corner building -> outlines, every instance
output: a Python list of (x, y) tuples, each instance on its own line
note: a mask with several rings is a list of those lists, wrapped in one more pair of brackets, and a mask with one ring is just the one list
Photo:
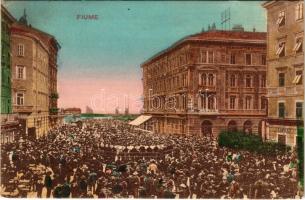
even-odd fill
[(304, 108), (303, 110), (304, 100), (304, 38), (304, 1), (271, 1), (263, 4), (263, 6), (267, 11), (267, 47), (267, 76), (268, 98), (268, 113), (266, 139), (293, 146), (295, 146), (297, 142), (296, 138), (298, 129), (303, 127)]
[(243, 28), (230, 31), (211, 30), (186, 37), (172, 45), (172, 46), (149, 59), (141, 65), (143, 74), (144, 115), (152, 115), (150, 126), (152, 130), (159, 133), (172, 134), (183, 134), (206, 135), (217, 136), (221, 130), (229, 130), (234, 131), (239, 130), (251, 134), (261, 134), (264, 127), (263, 120), (266, 116), (267, 103), (266, 98), (266, 33), (260, 32), (245, 32)]
[(27, 24), (26, 15), (24, 12), (18, 23), (14, 23), (11, 29), (12, 45), (12, 76), (13, 82), (12, 87), (13, 103), (14, 101), (13, 112), (17, 114), (26, 121), (26, 132), (28, 138), (36, 138), (47, 134), (49, 130), (56, 122), (56, 116), (58, 111), (57, 106), (57, 100), (58, 96), (57, 91), (57, 64), (57, 51), (59, 47), (54, 37), (35, 28)]

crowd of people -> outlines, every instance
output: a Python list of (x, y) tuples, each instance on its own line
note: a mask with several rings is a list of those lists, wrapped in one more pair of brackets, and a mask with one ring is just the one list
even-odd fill
[(38, 197), (51, 197), (58, 198), (62, 197), (101, 198), (234, 198), (300, 198), (303, 194), (298, 184), (297, 165), (298, 159), (293, 151), (277, 156), (264, 156), (244, 151), (218, 147), (216, 138), (181, 135), (166, 135), (152, 134), (145, 131), (137, 130), (132, 126), (120, 121), (112, 120), (92, 120), (84, 120), (82, 127), (70, 125), (64, 125), (53, 129), (45, 136), (34, 141), (16, 142), (1, 146), (1, 195), (9, 197), (29, 197), (32, 193)]

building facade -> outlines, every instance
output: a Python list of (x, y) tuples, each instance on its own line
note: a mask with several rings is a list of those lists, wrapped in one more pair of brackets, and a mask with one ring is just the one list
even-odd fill
[(304, 70), (304, 47), (303, 43), (304, 27), (304, 5), (303, 1), (271, 1), (263, 4), (263, 6), (267, 11), (267, 41), (268, 45), (267, 50), (267, 76), (268, 98), (268, 117), (267, 124), (266, 139), (294, 146), (296, 143), (297, 127), (303, 126), (304, 98), (304, 82), (303, 78)]
[(58, 51), (60, 48), (60, 46), (56, 40), (53, 36), (48, 35), (49, 56), (49, 93), (50, 91), (49, 100), (49, 110), (50, 114), (49, 116), (50, 126), (51, 128), (56, 126), (60, 123), (62, 116), (59, 115), (58, 101), (59, 95), (57, 89), (57, 68), (58, 70), (57, 59)]
[(20, 124), (18, 120), (18, 115), (12, 113), (12, 109), (11, 80), (11, 43), (10, 45), (11, 38), (10, 29), (12, 24), (16, 21), (14, 17), (7, 11), (5, 7), (1, 6), (1, 49), (2, 47), (1, 54), (1, 101), (0, 99), (1, 105), (1, 136), (0, 140), (1, 144), (6, 143), (12, 142), (17, 139), (20, 133), (21, 129)]
[(56, 80), (54, 70), (56, 57), (57, 51), (54, 47), (52, 40), (56, 40), (52, 36), (39, 30), (34, 28), (27, 24), (26, 15), (24, 12), (18, 23), (14, 23), (11, 28), (12, 40), (11, 44), (12, 50), (12, 78), (13, 82), (12, 86), (13, 106), (13, 112), (18, 113), (20, 117), (26, 121), (26, 130), (28, 138), (36, 138), (46, 134), (49, 130), (51, 126), (50, 120), (51, 106), (54, 106), (54, 102), (50, 100), (54, 94), (56, 83), (51, 82)]
[(11, 26), (15, 21), (14, 17), (2, 6), (1, 7), (1, 49), (2, 47), (1, 54), (1, 114), (8, 114), (12, 113), (12, 106), (11, 87), (11, 65), (10, 44), (10, 28)]
[(266, 33), (254, 32), (247, 32), (239, 29), (235, 31), (226, 31), (212, 30), (189, 36), (179, 41), (167, 49), (149, 59), (141, 65), (143, 74), (144, 114), (152, 116), (149, 122), (146, 122), (153, 131), (161, 133), (176, 134), (218, 135), (221, 130), (242, 131), (249, 133), (261, 133), (264, 125), (263, 120), (266, 115), (267, 104), (266, 99)]

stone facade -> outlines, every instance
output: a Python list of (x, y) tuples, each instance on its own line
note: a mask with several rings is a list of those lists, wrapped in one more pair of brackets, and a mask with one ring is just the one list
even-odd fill
[(303, 118), (304, 82), (303, 78), (304, 68), (304, 47), (303, 43), (304, 27), (303, 1), (272, 1), (263, 4), (267, 11), (267, 42), (268, 40), (267, 57), (268, 65), (267, 70), (268, 104), (268, 118), (266, 139), (283, 143), (294, 146), (296, 144), (297, 126), (303, 126)]
[[(50, 116), (55, 114), (51, 109), (52, 108), (57, 108), (57, 100), (58, 96), (57, 91), (57, 83), (53, 83), (57, 81), (57, 68), (57, 55), (58, 45), (54, 37), (28, 25), (26, 19), (26, 13), (19, 21), (19, 23), (14, 23), (11, 29), (12, 39), (12, 77), (13, 81), (12, 90), (14, 106), (13, 107), (13, 112), (18, 113), (20, 117), (26, 121), (26, 132), (28, 138), (36, 138), (46, 134), (54, 124), (53, 118)], [(57, 109), (55, 113), (57, 116)]]
[(266, 110), (267, 106), (265, 85), (266, 81), (266, 33), (237, 31), (226, 31), (212, 30), (187, 37), (179, 41), (172, 46), (151, 58), (141, 65), (143, 73), (144, 114), (153, 116), (152, 121), (154, 132), (173, 134), (187, 134), (212, 135), (217, 136), (221, 130), (239, 130), (251, 133), (262, 133), (263, 125), (262, 121), (266, 115)]

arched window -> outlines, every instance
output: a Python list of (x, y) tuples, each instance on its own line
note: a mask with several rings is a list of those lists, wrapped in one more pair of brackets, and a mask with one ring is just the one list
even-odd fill
[(212, 129), (213, 129), (213, 125), (212, 122), (206, 120), (202, 122), (201, 127), (203, 136), (211, 136), (213, 132)]
[(209, 74), (208, 77), (208, 83), (210, 86), (214, 85), (214, 75), (213, 74)]
[(231, 132), (236, 132), (237, 130), (237, 123), (233, 120), (231, 120), (228, 124), (228, 131)]
[(243, 130), (244, 128), (244, 133), (249, 134), (253, 133), (252, 132), (252, 122), (248, 120), (244, 123), (244, 125)]
[(208, 97), (208, 109), (213, 110), (214, 108), (214, 96), (210, 96), (212, 97)]
[(265, 110), (267, 107), (267, 101), (266, 97), (262, 96), (264, 97), (261, 97), (261, 110)]

